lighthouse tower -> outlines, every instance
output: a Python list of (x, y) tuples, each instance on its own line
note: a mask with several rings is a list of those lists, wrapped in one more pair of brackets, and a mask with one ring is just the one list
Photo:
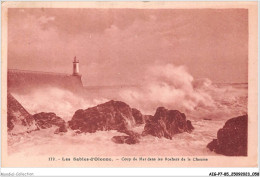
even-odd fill
[(74, 58), (73, 65), (73, 75), (75, 76), (79, 76), (80, 75), (79, 72), (79, 60), (76, 59), (76, 55)]

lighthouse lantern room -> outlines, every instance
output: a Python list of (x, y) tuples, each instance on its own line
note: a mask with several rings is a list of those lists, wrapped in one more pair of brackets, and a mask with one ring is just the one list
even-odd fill
[(77, 76), (81, 75), (79, 73), (79, 59), (78, 61), (75, 55), (73, 63), (73, 75)]

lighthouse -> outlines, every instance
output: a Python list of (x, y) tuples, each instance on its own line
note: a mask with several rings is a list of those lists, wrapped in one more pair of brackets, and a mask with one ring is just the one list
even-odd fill
[(74, 58), (73, 65), (73, 75), (75, 76), (79, 76), (80, 75), (79, 72), (79, 60), (76, 59), (76, 55)]

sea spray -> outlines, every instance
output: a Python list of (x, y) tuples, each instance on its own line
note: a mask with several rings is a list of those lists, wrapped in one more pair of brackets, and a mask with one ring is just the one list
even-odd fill
[(38, 89), (34, 89), (29, 93), (23, 94), (17, 93), (13, 93), (13, 96), (24, 106), (26, 110), (32, 114), (35, 114), (41, 112), (53, 112), (64, 119), (65, 121), (69, 121), (72, 117), (76, 110), (81, 109), (88, 109), (86, 108), (108, 101), (106, 100), (107, 99), (95, 97), (97, 98), (89, 98), (88, 95), (84, 94), (85, 95), (80, 95), (76, 93), (72, 93), (71, 91), (55, 87), (54, 87), (48, 86), (50, 87), (46, 87)]
[(243, 114), (247, 112), (247, 87), (243, 87), (237, 84), (235, 88), (232, 84), (214, 84), (208, 78), (200, 79), (194, 79), (192, 76), (184, 66), (175, 66), (171, 64), (161, 65), (149, 67), (147, 70), (143, 86), (138, 88), (132, 88), (121, 90), (119, 94), (120, 99), (137, 108), (146, 114), (153, 114), (157, 107), (162, 106), (171, 109), (180, 110), (193, 119), (201, 119), (205, 118), (214, 119), (226, 119), (239, 114)]

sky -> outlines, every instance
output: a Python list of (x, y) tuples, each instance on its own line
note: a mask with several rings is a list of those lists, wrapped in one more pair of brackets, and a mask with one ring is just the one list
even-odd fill
[(80, 71), (84, 85), (94, 86), (101, 85), (142, 85), (144, 79), (148, 69), (155, 66), (166, 66), (171, 65), (184, 67), (192, 75), (194, 79), (207, 78), (213, 82), (222, 83), (242, 83), (247, 82), (248, 40), (248, 13), (246, 9), (94, 9), (80, 8), (76, 9), (48, 8), (13, 8), (8, 10), (8, 69), (18, 69), (65, 73), (72, 73), (72, 62), (75, 55), (80, 62)]

